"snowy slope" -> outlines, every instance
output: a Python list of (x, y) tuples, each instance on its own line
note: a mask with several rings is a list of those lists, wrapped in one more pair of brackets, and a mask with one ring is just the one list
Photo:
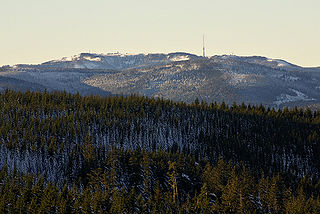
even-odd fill
[(289, 63), (285, 66), (277, 66), (273, 63), (285, 63), (277, 60), (270, 62), (269, 58), (259, 57), (216, 56), (209, 59), (182, 61), (148, 68), (130, 69), (111, 74), (94, 75), (83, 82), (89, 85), (103, 89), (115, 94), (120, 93), (124, 94), (133, 93), (149, 96), (160, 97), (181, 101), (191, 102), (198, 98), (211, 102), (216, 101), (224, 102), (231, 104), (235, 101), (239, 103), (244, 102), (254, 104), (263, 104), (272, 107), (279, 107), (295, 105), (303, 105), (311, 103), (316, 103), (320, 101), (320, 96), (316, 88), (320, 79), (320, 72), (314, 71), (308, 71), (293, 65)]
[[(273, 59), (258, 56), (244, 57), (229, 55), (215, 56), (206, 58), (186, 53), (179, 53), (161, 54), (100, 54), (84, 53), (71, 57), (54, 60), (37, 65), (18, 65), (0, 69), (0, 77), (14, 79), (25, 82), (25, 85), (40, 85), (49, 90), (65, 90), (72, 93), (79, 92), (84, 95), (91, 94), (129, 94), (134, 93), (149, 96), (162, 97), (179, 101), (191, 102), (198, 98), (208, 102), (223, 101), (229, 104), (243, 102), (253, 104), (262, 104), (272, 107), (278, 107), (298, 105), (303, 106), (320, 103), (319, 83), (320, 79), (320, 68), (305, 68), (297, 66), (283, 60)], [(17, 82), (17, 91), (21, 84)], [(3, 89), (7, 87), (0, 84)]]
[(120, 69), (120, 70), (129, 68), (150, 66), (166, 64), (175, 61), (183, 61), (200, 58), (198, 56), (186, 53), (182, 53), (161, 54), (122, 54), (118, 53), (100, 54), (82, 53), (78, 55), (71, 57), (65, 57), (59, 60), (55, 60), (43, 63), (36, 67), (44, 67), (67, 68), (74, 68), (97, 69)]

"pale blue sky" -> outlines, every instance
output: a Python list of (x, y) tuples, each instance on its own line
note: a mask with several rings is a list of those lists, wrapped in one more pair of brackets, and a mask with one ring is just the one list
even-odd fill
[(248, 55), (258, 55), (284, 59), (296, 64), (304, 66), (320, 66), (320, 0), (189, 0), (117, 0), (112, 1), (104, 0), (0, 0), (0, 65), (23, 63), (39, 63), (47, 60), (56, 59), (89, 51), (97, 53), (119, 52), (126, 53), (164, 53), (182, 51), (202, 55), (202, 33), (206, 34), (206, 43), (207, 55), (225, 54)]

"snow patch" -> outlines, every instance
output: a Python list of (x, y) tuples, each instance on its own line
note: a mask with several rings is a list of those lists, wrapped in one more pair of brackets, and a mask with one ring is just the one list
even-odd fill
[(146, 56), (146, 54), (142, 54), (128, 53), (123, 53), (117, 52), (115, 53), (100, 54), (99, 55), (108, 57), (109, 55), (109, 57), (112, 56), (110, 57), (116, 56), (121, 57), (134, 56), (141, 55)]
[(185, 56), (181, 55), (183, 56), (177, 56), (169, 59), (172, 61), (186, 61), (190, 60), (189, 56)]
[(94, 57), (86, 56), (82, 58), (86, 59), (84, 60), (93, 61), (98, 61), (98, 62), (103, 60), (99, 57)]
[(266, 60), (269, 62), (276, 62), (278, 67), (292, 66), (289, 64), (289, 63), (283, 60), (271, 59), (270, 58)]
[(277, 60), (277, 61), (279, 67), (290, 66), (290, 64), (286, 62), (281, 60)]
[(291, 91), (295, 93), (296, 94), (295, 96), (286, 94), (282, 94), (276, 98), (278, 99), (272, 103), (276, 104), (278, 106), (284, 103), (299, 101), (311, 101), (316, 99), (310, 98), (309, 97), (303, 93), (297, 90), (293, 89), (288, 89)]

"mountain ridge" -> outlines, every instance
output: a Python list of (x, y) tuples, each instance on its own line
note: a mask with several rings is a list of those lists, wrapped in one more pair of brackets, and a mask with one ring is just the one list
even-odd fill
[(167, 54), (122, 54), (118, 53), (104, 54), (82, 53), (72, 57), (49, 61), (35, 65), (17, 65), (0, 68), (0, 75), (25, 81), (31, 84), (36, 83), (42, 85), (50, 90), (65, 90), (72, 93), (78, 92), (84, 95), (93, 94), (105, 95), (112, 94), (121, 94), (128, 95), (133, 93), (153, 97), (159, 97), (177, 101), (192, 102), (197, 98), (209, 102), (224, 102), (230, 105), (234, 102), (258, 105), (260, 104), (277, 108), (299, 106), (313, 106), (320, 103), (320, 68), (305, 68), (280, 59), (272, 59), (260, 56), (215, 55), (209, 58), (183, 52), (176, 52)]
[[(285, 67), (309, 69), (320, 69), (320, 67), (305, 67), (294, 64), (282, 59), (275, 59), (262, 56), (258, 56), (254, 55), (250, 56), (224, 55), (217, 55), (205, 57), (185, 52), (160, 53), (153, 53), (143, 54), (145, 53), (131, 54), (125, 53), (125, 54), (117, 52), (118, 53), (109, 53), (105, 54), (89, 53), (84, 52), (70, 57), (62, 57), (61, 59), (51, 60), (38, 64), (16, 64), (15, 67), (62, 67), (67, 64), (72, 64), (66, 67), (69, 68), (79, 68), (96, 69), (94, 68), (103, 69), (108, 69), (111, 67), (103, 67), (103, 63), (109, 59), (113, 58), (113, 60), (117, 59), (117, 58), (127, 62), (124, 63), (128, 66), (117, 67), (114, 65), (113, 69), (123, 69), (130, 68), (130, 62), (127, 60), (141, 60), (137, 62), (142, 64), (146, 62), (151, 61), (160, 63), (160, 61), (169, 62), (178, 61), (182, 61), (200, 59), (215, 59), (219, 58), (236, 60), (245, 61), (256, 64), (265, 64), (271, 66)], [(102, 63), (100, 67), (96, 66), (76, 65), (75, 63), (82, 62), (89, 62)], [(143, 57), (146, 60), (142, 60)]]

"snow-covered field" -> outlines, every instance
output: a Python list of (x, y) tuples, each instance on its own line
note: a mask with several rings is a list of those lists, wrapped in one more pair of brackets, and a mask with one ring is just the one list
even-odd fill
[(170, 58), (171, 61), (186, 61), (191, 59), (187, 56), (176, 56), (178, 57)]
[(294, 95), (282, 94), (276, 98), (277, 100), (273, 103), (276, 104), (278, 106), (282, 104), (290, 102), (303, 101), (308, 101), (317, 100), (313, 98), (310, 98), (305, 94), (297, 90), (293, 89), (288, 89), (291, 91), (295, 93), (297, 95)]

